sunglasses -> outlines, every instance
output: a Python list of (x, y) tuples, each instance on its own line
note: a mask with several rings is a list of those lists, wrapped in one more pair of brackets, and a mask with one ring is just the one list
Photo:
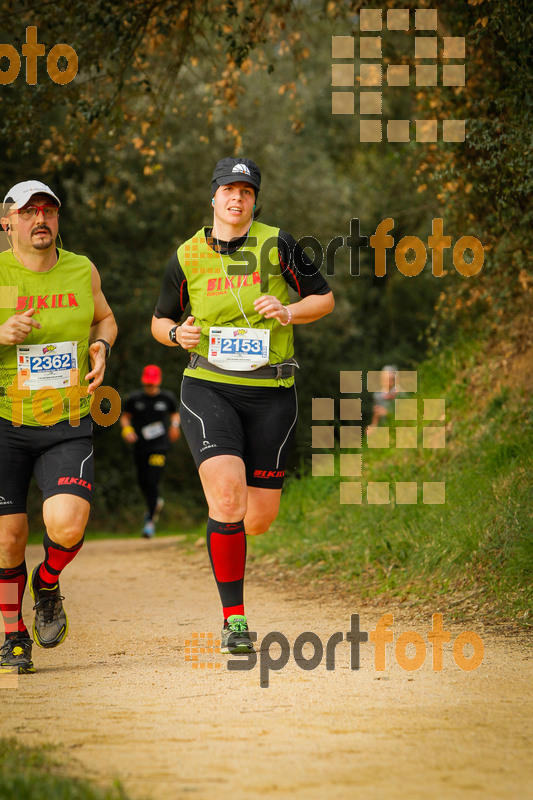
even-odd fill
[(25, 220), (34, 219), (41, 211), (45, 218), (53, 218), (57, 217), (59, 209), (57, 205), (32, 205), (13, 211), (8, 215), (10, 216), (15, 213), (22, 217)]

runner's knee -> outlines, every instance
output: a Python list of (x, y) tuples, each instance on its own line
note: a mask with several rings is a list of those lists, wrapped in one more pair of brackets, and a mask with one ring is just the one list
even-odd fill
[(247, 522), (245, 526), (245, 531), (247, 535), (260, 535), (267, 532), (270, 527), (271, 522), (266, 522), (263, 520), (258, 520), (253, 522)]
[(65, 548), (70, 548), (75, 546), (82, 538), (84, 534), (84, 526), (66, 523), (65, 525), (55, 525), (46, 527), (50, 539)]
[(0, 530), (0, 560), (5, 567), (18, 566), (24, 559), (26, 540), (26, 531), (18, 526), (7, 526)]
[(245, 512), (245, 502), (236, 498), (226, 497), (222, 497), (217, 500), (216, 506), (218, 515), (224, 518), (222, 521), (228, 521), (226, 520), (237, 521), (243, 519)]
[(86, 522), (86, 515), (73, 513), (67, 517), (61, 514), (45, 515), (45, 522), (48, 535), (55, 542), (63, 547), (68, 548), (73, 547), (83, 538)]
[(247, 535), (259, 535), (267, 532), (277, 516), (277, 511), (273, 512), (260, 514), (254, 513), (247, 513), (245, 520), (245, 530)]
[(219, 482), (217, 486), (211, 488), (211, 500), (210, 505), (216, 507), (212, 510), (225, 518), (234, 521), (243, 519), (246, 509), (246, 488), (239, 479), (234, 476), (229, 476)]

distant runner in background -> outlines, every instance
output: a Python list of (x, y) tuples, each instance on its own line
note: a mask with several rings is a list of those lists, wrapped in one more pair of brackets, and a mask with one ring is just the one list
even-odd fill
[(180, 436), (180, 418), (177, 399), (172, 392), (161, 389), (162, 370), (157, 365), (147, 365), (143, 371), (141, 379), (143, 389), (135, 391), (126, 399), (120, 421), (123, 437), (126, 442), (133, 445), (138, 482), (146, 500), (147, 507), (142, 534), (143, 538), (152, 538), (155, 534), (155, 523), (164, 504), (163, 498), (159, 496), (159, 485), (165, 465), (170, 444), (178, 440)]
[(403, 396), (402, 390), (398, 385), (396, 379), (396, 374), (398, 371), (398, 367), (394, 365), (385, 365), (381, 371), (381, 391), (373, 393), (373, 413), (371, 427), (375, 427), (387, 423), (387, 417), (394, 416), (394, 411), (395, 407), (394, 402), (398, 397)]

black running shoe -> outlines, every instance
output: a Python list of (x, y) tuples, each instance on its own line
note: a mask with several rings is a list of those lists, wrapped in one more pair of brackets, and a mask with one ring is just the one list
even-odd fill
[(45, 648), (54, 648), (64, 641), (68, 632), (68, 620), (62, 602), (64, 598), (60, 594), (59, 582), (50, 589), (35, 589), (35, 578), (40, 565), (37, 565), (31, 574), (29, 582), (29, 588), (35, 603), (34, 609), (36, 613), (33, 628), (35, 643), (39, 646)]
[(225, 624), (221, 634), (221, 643), (220, 652), (224, 654), (236, 654), (254, 652), (254, 647), (248, 629), (247, 620), (245, 616), (239, 615), (231, 615)]
[(16, 635), (6, 639), (0, 651), (0, 673), (23, 674), (30, 674), (35, 672), (32, 660), (32, 640), (26, 635)]

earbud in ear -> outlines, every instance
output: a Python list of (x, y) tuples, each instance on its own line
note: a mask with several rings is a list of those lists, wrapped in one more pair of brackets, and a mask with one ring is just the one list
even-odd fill
[(256, 206), (254, 203), (253, 210), (255, 210)]
[(10, 226), (8, 225), (6, 225), (4, 229), (6, 233), (10, 231)]
[(213, 208), (215, 203), (214, 202), (214, 198), (212, 198), (212, 204)]

